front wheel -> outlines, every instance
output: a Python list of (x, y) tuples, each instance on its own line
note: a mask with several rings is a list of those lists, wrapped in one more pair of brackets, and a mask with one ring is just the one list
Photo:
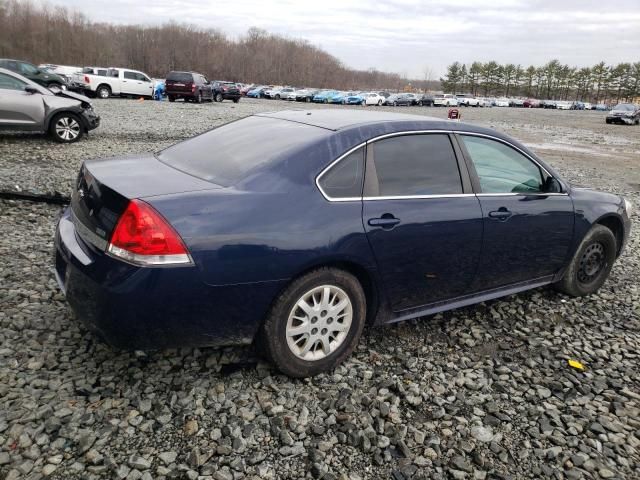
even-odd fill
[(217, 93), (215, 96), (215, 101), (219, 103), (223, 101), (223, 97), (221, 93)]
[(616, 257), (617, 247), (616, 238), (610, 229), (602, 225), (595, 225), (586, 235), (576, 252), (563, 277), (555, 286), (559, 290), (571, 296), (584, 296), (594, 293), (601, 287), (608, 277)]
[(80, 118), (76, 115), (72, 113), (62, 113), (55, 116), (50, 123), (49, 131), (51, 136), (56, 142), (63, 143), (72, 143), (77, 141), (83, 136), (84, 132)]
[(356, 278), (347, 272), (332, 268), (322, 268), (313, 271), (295, 280), (276, 300), (259, 334), (259, 341), (268, 355), (281, 372), (294, 377), (306, 377), (332, 370), (349, 356), (355, 347), (364, 327), (366, 315), (366, 299), (361, 286)]

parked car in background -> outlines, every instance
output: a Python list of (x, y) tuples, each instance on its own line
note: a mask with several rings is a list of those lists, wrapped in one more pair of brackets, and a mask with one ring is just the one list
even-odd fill
[(308, 103), (313, 101), (314, 96), (322, 91), (318, 89), (303, 89), (296, 92), (295, 97), (295, 101)]
[(213, 97), (216, 102), (221, 102), (224, 100), (231, 100), (235, 103), (239, 102), (242, 95), (240, 90), (234, 82), (220, 81), (214, 81), (210, 84), (212, 91)]
[(340, 93), (334, 90), (321, 90), (313, 96), (312, 101), (315, 103), (329, 103), (329, 98), (334, 95), (338, 93)]
[(369, 106), (370, 105), (381, 106), (385, 102), (386, 98), (378, 93), (374, 92), (369, 92), (366, 96), (365, 101), (365, 105)]
[(595, 107), (589, 102), (584, 102), (584, 110), (591, 110)]
[(409, 105), (416, 106), (417, 106), (421, 97), (421, 94), (411, 93), (412, 92), (406, 93), (405, 91), (405, 95), (411, 100), (411, 104)]
[(528, 108), (538, 108), (541, 106), (541, 102), (539, 100), (531, 98), (529, 98), (523, 101), (523, 107)]
[(504, 97), (501, 97), (496, 100), (496, 107), (508, 107), (510, 106), (510, 102), (508, 98)]
[(197, 72), (177, 71), (172, 71), (167, 75), (165, 83), (165, 89), (168, 100), (171, 102), (181, 98), (186, 102), (202, 103), (204, 100), (213, 101), (214, 97), (211, 86), (205, 76)]
[(260, 98), (264, 96), (264, 92), (270, 87), (264, 86), (259, 86), (255, 88), (248, 91), (246, 96), (248, 97), (255, 98)]
[(68, 86), (69, 89), (82, 92), (85, 86), (85, 80), (84, 75), (88, 74), (100, 76), (107, 76), (109, 69), (106, 67), (84, 66), (80, 71), (73, 74), (72, 75), (69, 81)]
[(418, 101), (418, 105), (421, 106), (433, 106), (434, 104), (434, 96), (430, 94), (423, 94), (419, 96)]
[(13, 130), (46, 132), (56, 141), (62, 143), (72, 143), (78, 141), (85, 133), (98, 127), (100, 123), (100, 118), (95, 112), (89, 99), (76, 93), (59, 89), (50, 90), (11, 70), (0, 68), (0, 130), (9, 129)]
[(68, 206), (55, 229), (54, 275), (76, 317), (109, 344), (125, 349), (140, 350), (256, 342), (281, 372), (298, 378), (333, 370), (355, 349), (365, 325), (382, 325), (421, 317), (549, 285), (573, 297), (592, 295), (602, 287), (629, 240), (633, 205), (622, 196), (572, 186), (526, 146), (499, 132), (474, 125), (410, 115), (345, 109), (263, 113), (228, 123), (156, 153), (83, 162)]
[(608, 105), (603, 103), (598, 103), (600, 104), (596, 104), (594, 109), (597, 111), (607, 111), (609, 110), (609, 106)]
[(380, 91), (377, 93), (385, 98), (387, 98), (392, 94), (386, 91)]
[(258, 87), (260, 85), (250, 84), (249, 85), (245, 85), (241, 88), (240, 89), (241, 94), (244, 96), (246, 96), (249, 91), (254, 89)]
[(266, 98), (272, 99), (276, 99), (280, 100), (282, 96), (281, 92), (286, 89), (287, 93), (294, 89), (289, 89), (288, 87), (276, 86), (275, 87), (271, 87), (266, 89), (263, 93), (263, 97)]
[(522, 99), (516, 98), (513, 98), (509, 99), (509, 106), (514, 107), (520, 107), (520, 108), (524, 107), (524, 100)]
[(640, 107), (637, 105), (629, 103), (620, 103), (613, 108), (606, 116), (606, 123), (609, 124), (615, 123), (619, 124), (636, 125), (640, 125)]
[(82, 67), (76, 66), (58, 65), (52, 64), (42, 64), (36, 67), (46, 72), (58, 75), (64, 79), (66, 84), (69, 85), (71, 81), (74, 74), (80, 72), (82, 69)]
[(92, 95), (103, 99), (108, 98), (113, 95), (143, 97), (152, 98), (153, 94), (153, 83), (150, 77), (143, 72), (121, 68), (109, 68), (106, 76), (87, 73), (81, 75), (81, 80), (78, 86), (88, 95)]
[(366, 103), (366, 97), (368, 94), (368, 92), (359, 92), (357, 93), (353, 93), (353, 94), (346, 97), (345, 102), (346, 104), (353, 105), (360, 105), (364, 106)]
[(458, 105), (458, 101), (454, 94), (434, 94), (434, 101), (433, 106), (442, 106), (449, 107)]
[(542, 100), (541, 103), (542, 107), (546, 109), (556, 109), (557, 107), (557, 103), (555, 100), (551, 100), (547, 99), (548, 100)]
[(474, 95), (470, 94), (456, 94), (456, 97), (458, 101), (458, 105), (463, 106), (471, 106), (475, 107), (479, 106), (479, 101)]
[(573, 102), (569, 101), (556, 101), (556, 109), (567, 110), (571, 110), (573, 106)]
[(384, 104), (391, 106), (411, 106), (413, 99), (404, 93), (391, 94), (385, 101)]
[(478, 106), (481, 107), (490, 107), (494, 106), (494, 105), (491, 99), (486, 97), (478, 97)]
[(351, 94), (355, 92), (350, 92), (338, 91), (328, 97), (328, 103), (337, 104), (345, 104), (346, 102), (347, 97), (351, 95)]
[(31, 63), (20, 60), (8, 59), (0, 59), (0, 67), (15, 72), (32, 81), (46, 88), (56, 88), (61, 89), (66, 88), (67, 80), (59, 75), (37, 67)]

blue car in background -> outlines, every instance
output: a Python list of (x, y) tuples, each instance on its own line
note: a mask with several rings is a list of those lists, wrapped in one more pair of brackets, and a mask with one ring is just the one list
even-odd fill
[(572, 186), (526, 146), (499, 132), (469, 124), (413, 115), (346, 109), (321, 109), (262, 113), (229, 123), (158, 152), (83, 162), (69, 205), (59, 221), (55, 236), (55, 275), (77, 317), (111, 345), (131, 349), (219, 345), (258, 342), (275, 365), (287, 375), (304, 377), (331, 370), (354, 351), (365, 325), (389, 324), (493, 299), (549, 284), (572, 296), (590, 295), (603, 285), (629, 237), (632, 204), (620, 196)]
[(365, 105), (366, 103), (366, 98), (369, 92), (359, 92), (361, 93), (356, 93), (348, 96), (346, 97), (345, 102), (346, 104), (355, 105)]
[(352, 93), (348, 92), (344, 92), (338, 91), (328, 97), (328, 103), (339, 104), (345, 104), (346, 102), (346, 98)]
[(338, 93), (340, 93), (334, 90), (324, 90), (314, 95), (312, 101), (315, 103), (329, 103), (329, 98), (334, 95)]
[(261, 98), (263, 96), (263, 92), (269, 87), (263, 86), (261, 86), (253, 89), (247, 92), (247, 97), (257, 98)]

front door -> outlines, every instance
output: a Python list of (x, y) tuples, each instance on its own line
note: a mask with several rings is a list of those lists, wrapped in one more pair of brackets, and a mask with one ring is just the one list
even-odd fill
[(484, 235), (483, 248), (479, 270), (474, 285), (474, 290), (485, 290), (548, 277), (558, 272), (564, 265), (572, 241), (574, 224), (574, 212), (572, 199), (562, 191), (559, 183), (537, 163), (517, 149), (496, 139), (471, 135), (459, 135), (460, 139), (475, 171), (479, 183), (476, 187), (484, 218)]
[(28, 84), (10, 75), (0, 73), (0, 127), (3, 125), (15, 127), (23, 126), (27, 129), (31, 130), (35, 129), (42, 124), (45, 115), (43, 99), (41, 93), (28, 93), (24, 89)]
[(392, 310), (397, 311), (417, 307), (464, 294), (473, 281), (479, 260), (482, 240), (482, 214), (477, 196), (464, 190), (458, 163), (449, 135), (441, 133), (396, 136), (379, 140), (368, 145), (363, 203), (363, 222)]

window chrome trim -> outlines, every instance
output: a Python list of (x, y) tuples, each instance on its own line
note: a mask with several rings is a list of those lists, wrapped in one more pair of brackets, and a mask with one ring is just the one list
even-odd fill
[(450, 198), (475, 197), (476, 195), (473, 193), (466, 194), (462, 194), (441, 194), (419, 195), (388, 196), (366, 197), (362, 197), (362, 201), (392, 200), (419, 199), (427, 199)]
[[(366, 146), (367, 142), (366, 141), (352, 148), (345, 153), (340, 156), (321, 171), (316, 177), (315, 182), (317, 187), (325, 199), (331, 202), (337, 202), (362, 201), (362, 194), (357, 197), (340, 197), (338, 198), (329, 196), (323, 189), (320, 184), (320, 181), (325, 174), (335, 165), (355, 151)], [(364, 180), (365, 170), (363, 161), (363, 182)], [(364, 162), (365, 155), (363, 155), (363, 160)]]
[[(430, 129), (428, 130), (410, 130), (379, 135), (359, 144), (340, 156), (321, 171), (317, 176), (315, 182), (323, 197), (330, 202), (368, 201), (383, 200), (420, 199), (441, 198), (454, 198), (472, 196), (482, 197), (501, 196), (569, 196), (568, 192), (552, 192), (548, 193), (540, 192), (522, 193), (524, 192), (494, 193), (449, 194), (419, 195), (393, 196), (368, 197), (351, 197), (337, 198), (331, 197), (325, 193), (319, 183), (320, 179), (336, 164), (359, 148), (365, 147), (369, 144), (383, 139), (401, 136), (438, 133), (441, 134), (465, 135), (482, 137), (497, 141), (517, 151), (531, 161), (549, 176), (557, 180), (566, 190), (564, 183), (559, 180), (534, 158), (520, 148), (504, 139), (484, 133), (454, 130)], [(366, 168), (364, 173), (366, 176)]]

